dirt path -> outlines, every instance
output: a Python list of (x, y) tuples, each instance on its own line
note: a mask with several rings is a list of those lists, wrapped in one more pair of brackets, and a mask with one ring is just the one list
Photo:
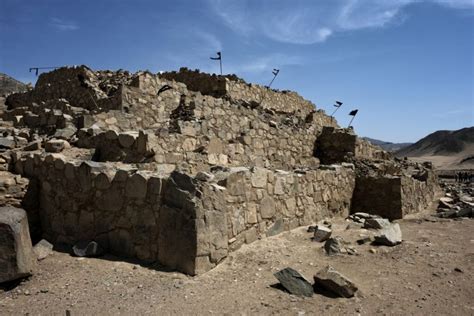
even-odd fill
[[(234, 253), (218, 267), (204, 275), (193, 278), (177, 273), (157, 271), (131, 263), (100, 259), (81, 259), (57, 252), (39, 263), (38, 272), (28, 281), (11, 290), (0, 293), (0, 315), (66, 315), (66, 309), (73, 315), (128, 315), (207, 314), (248, 315), (252, 314), (319, 315), (323, 313), (329, 315), (474, 315), (474, 221), (467, 219), (456, 221), (431, 222), (413, 218), (400, 221), (405, 242), (393, 248), (355, 245), (358, 254), (329, 257), (325, 255), (321, 244), (310, 241), (310, 234), (301, 228), (253, 243)], [(332, 298), (316, 294), (311, 298), (301, 298), (293, 296), (275, 287), (276, 282), (273, 273), (287, 266), (293, 267), (312, 282), (312, 275), (329, 263), (354, 281), (361, 288), (356, 297), (350, 299)], [(354, 243), (365, 230), (345, 230), (347, 223), (342, 218), (333, 222), (334, 235), (342, 235), (347, 240)], [(371, 248), (377, 249), (376, 253), (369, 252)]]

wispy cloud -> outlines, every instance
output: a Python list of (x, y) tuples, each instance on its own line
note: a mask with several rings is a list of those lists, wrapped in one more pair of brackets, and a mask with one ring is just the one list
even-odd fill
[(211, 33), (200, 30), (196, 30), (194, 33), (196, 40), (197, 47), (206, 47), (207, 50), (216, 51), (221, 51), (223, 48), (222, 43), (218, 38), (217, 36)]
[(53, 17), (50, 21), (50, 25), (61, 31), (72, 31), (80, 29), (76, 22), (71, 21), (69, 21), (59, 18)]
[(468, 109), (452, 109), (454, 110), (450, 110), (443, 112), (441, 112), (433, 113), (432, 116), (440, 119), (448, 117), (457, 116), (468, 114), (470, 113), (473, 114), (473, 111)]
[(325, 1), (303, 0), (290, 2), (282, 0), (263, 1), (259, 0), (208, 0), (213, 10), (228, 27), (245, 36), (262, 36), (281, 42), (300, 44), (311, 44), (323, 42), (336, 33), (351, 30), (357, 30), (383, 27), (402, 22), (405, 18), (404, 10), (410, 5), (417, 3), (430, 3), (456, 9), (467, 9), (472, 10), (474, 6), (474, 0), (339, 0)]
[(253, 57), (251, 56), (243, 59), (236, 64), (232, 64), (226, 65), (226, 69), (229, 73), (233, 73), (246, 75), (251, 74), (260, 74), (265, 72), (269, 72), (272, 68), (283, 68), (289, 66), (303, 65), (305, 61), (304, 61), (302, 57), (278, 53), (274, 53), (259, 57)]

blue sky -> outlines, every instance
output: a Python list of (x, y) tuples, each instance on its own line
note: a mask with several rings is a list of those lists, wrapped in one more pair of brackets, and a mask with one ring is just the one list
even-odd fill
[(29, 67), (85, 64), (95, 69), (117, 69), (161, 71), (178, 69), (181, 65), (213, 73), (218, 71), (218, 64), (208, 59), (222, 50), (225, 73), (235, 73), (251, 83), (268, 84), (272, 77), (271, 70), (278, 67), (281, 71), (273, 86), (279, 89), (294, 90), (330, 113), (335, 99), (345, 103), (336, 116), (341, 125), (346, 126), (349, 121), (348, 111), (356, 108), (360, 111), (353, 124), (357, 134), (394, 142), (414, 141), (438, 129), (452, 130), (474, 125), (474, 0), (168, 0), (89, 0), (0, 0), (0, 71), (23, 81), (35, 81), (35, 76), (27, 71)]

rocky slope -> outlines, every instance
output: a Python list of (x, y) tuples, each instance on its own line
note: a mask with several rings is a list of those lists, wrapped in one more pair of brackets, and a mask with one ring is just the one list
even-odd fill
[(449, 131), (443, 130), (432, 133), (413, 144), (397, 151), (395, 155), (399, 157), (409, 157), (415, 160), (425, 160), (432, 161), (437, 168), (442, 169), (474, 169), (474, 127), (469, 127), (454, 131)]
[(378, 146), (387, 151), (394, 152), (413, 144), (414, 143), (396, 143), (388, 142), (380, 140), (367, 137), (362, 138), (366, 140), (373, 144)]
[(5, 74), (1, 73), (0, 74), (0, 96), (4, 96), (13, 93), (26, 91), (28, 89), (28, 85), (21, 82)]

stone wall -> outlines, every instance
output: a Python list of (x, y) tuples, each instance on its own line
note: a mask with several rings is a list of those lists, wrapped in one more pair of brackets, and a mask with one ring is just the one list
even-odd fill
[(117, 132), (113, 130), (109, 130), (105, 132), (99, 132), (98, 134), (90, 133), (89, 129), (81, 129), (77, 134), (78, 139), (76, 146), (83, 148), (94, 148), (95, 150), (93, 158), (94, 161), (102, 162), (109, 161), (121, 161), (125, 163), (139, 163), (148, 162), (153, 158), (154, 154), (149, 145), (148, 135), (142, 131)]
[(413, 177), (407, 177), (409, 176), (402, 177), (401, 184), (402, 192), (401, 190), (402, 210), (403, 217), (405, 215), (422, 211), (434, 200), (438, 190), (439, 189), (436, 174), (430, 170), (421, 171), (421, 172)]
[[(182, 163), (184, 169), (194, 173), (198, 171), (207, 170), (214, 165), (238, 166), (242, 165), (289, 169), (304, 166), (316, 166), (320, 163), (313, 156), (313, 145), (324, 124), (337, 124), (322, 112), (316, 111), (304, 118), (283, 114), (271, 114), (258, 109), (249, 108), (221, 99), (193, 93), (187, 96), (181, 96), (174, 105), (164, 109), (163, 121), (146, 123), (147, 118), (160, 118), (156, 111), (147, 115), (140, 115), (139, 105), (135, 104), (134, 108), (137, 114), (110, 111), (96, 114), (91, 121), (96, 126), (104, 130), (112, 130), (125, 131), (145, 128), (150, 148), (155, 154), (155, 162), (171, 164)], [(80, 147), (93, 147), (80, 142)], [(151, 108), (144, 106), (144, 110)]]
[(156, 154), (157, 161), (161, 163), (172, 163), (177, 160), (186, 161), (190, 164), (191, 169), (202, 170), (202, 164), (210, 166), (219, 164), (233, 166), (238, 166), (242, 165), (289, 169), (303, 166), (318, 166), (318, 160), (313, 157), (313, 145), (319, 132), (322, 127), (316, 122), (322, 118), (319, 113), (311, 117), (312, 121), (306, 121), (300, 118), (284, 115), (269, 114), (256, 109), (247, 108), (222, 99), (218, 99), (204, 95), (201, 99), (197, 98), (190, 99), (177, 108), (170, 122), (169, 129), (160, 130), (155, 141), (150, 139), (151, 146)]
[(354, 158), (384, 159), (388, 159), (392, 156), (387, 152), (383, 151), (380, 147), (376, 146), (365, 140), (357, 138), (352, 129), (337, 128), (326, 123), (315, 142), (314, 155), (320, 159), (322, 164), (342, 163), (340, 162), (349, 161)]
[[(133, 75), (103, 72), (94, 72), (85, 67), (60, 69), (44, 75), (30, 95), (25, 94), (31, 105), (21, 107), (22, 113), (18, 112), (20, 108), (11, 109), (9, 114), (28, 126), (44, 126), (42, 132), (52, 135), (58, 129), (74, 124), (77, 129), (81, 127), (122, 132), (148, 130), (150, 146), (155, 153), (155, 160), (159, 163), (173, 163), (182, 162), (193, 173), (217, 164), (233, 166), (246, 165), (288, 169), (304, 166), (318, 166), (318, 160), (313, 157), (314, 142), (324, 125), (338, 125), (321, 110), (315, 111), (313, 106), (295, 94), (269, 91), (269, 100), (278, 99), (274, 104), (286, 104), (291, 111), (269, 111), (261, 106), (254, 107), (246, 98), (255, 98), (255, 93), (248, 90), (260, 87), (248, 85), (236, 78), (226, 77), (226, 82), (242, 85), (242, 96), (234, 99), (230, 97), (218, 98), (191, 91), (182, 83), (171, 80), (165, 76), (155, 75), (146, 72)], [(99, 108), (92, 108), (88, 105), (76, 102), (85, 98), (81, 93), (85, 90), (97, 94), (95, 102)], [(207, 78), (213, 83), (218, 77), (192, 72), (199, 82)], [(78, 78), (84, 76), (87, 87), (83, 87)], [(157, 94), (166, 84), (172, 89)], [(116, 158), (104, 156), (101, 160), (117, 160), (120, 155)], [(39, 106), (33, 103), (37, 98), (42, 100)], [(42, 108), (42, 113), (35, 113), (37, 108)], [(111, 144), (113, 148), (108, 152), (114, 152), (117, 148)], [(57, 101), (51, 97), (64, 97)], [(63, 88), (69, 91), (63, 94)]]
[(385, 151), (381, 148), (378, 146), (372, 144), (368, 141), (357, 137), (354, 154), (356, 158), (361, 158), (359, 157), (367, 158), (384, 160), (388, 160), (394, 156), (389, 152)]
[(301, 225), (309, 224), (321, 218), (348, 214), (354, 183), (353, 166), (336, 166), (294, 173), (256, 168), (217, 168), (210, 174), (199, 173), (195, 178), (175, 171), (171, 174), (138, 170), (122, 164), (105, 164), (88, 161), (82, 162), (67, 159), (59, 154), (28, 154), (14, 162), (16, 171), (29, 178), (38, 180), (41, 225), (44, 237), (55, 243), (73, 244), (81, 240), (95, 240), (113, 254), (148, 261), (158, 261), (171, 268), (191, 274), (203, 273), (215, 266), (229, 253), (242, 245)]
[(375, 175), (368, 175), (366, 176), (358, 176), (356, 179), (356, 184), (352, 201), (352, 212), (363, 212), (371, 214), (376, 214), (391, 220), (403, 218), (401, 191), (401, 177), (387, 175), (383, 176)]
[(198, 91), (204, 95), (209, 95), (220, 98), (224, 97), (234, 102), (242, 103), (241, 102), (271, 110), (282, 113), (300, 113), (303, 117), (315, 110), (315, 105), (309, 101), (305, 100), (295, 92), (287, 91), (280, 91), (269, 89), (265, 87), (248, 83), (233, 76), (217, 76), (190, 70), (186, 68), (181, 68), (179, 72), (170, 72), (159, 75), (167, 79), (185, 83), (189, 90)]
[(40, 215), (43, 237), (54, 243), (60, 243), (73, 244), (82, 240), (96, 240), (111, 253), (125, 257), (136, 258), (145, 261), (156, 261), (158, 248), (158, 226), (159, 212), (161, 205), (161, 192), (162, 184), (169, 175), (139, 171), (123, 164), (120, 169), (110, 165), (88, 161), (83, 162), (66, 160), (61, 154), (51, 154), (44, 156), (37, 154), (27, 156), (14, 166), (17, 172), (22, 172), (25, 176), (39, 181), (39, 197)]
[(275, 171), (257, 167), (251, 169), (240, 167), (232, 168), (223, 180), (219, 180), (221, 173), (215, 173), (215, 177), (218, 184), (226, 188), (224, 194), (227, 205), (227, 221), (229, 244), (231, 250), (237, 249), (244, 243), (250, 243), (257, 239), (278, 234), (280, 232), (316, 222), (324, 218), (349, 215), (351, 200), (355, 183), (353, 165), (349, 164), (345, 166), (325, 166), (318, 169), (301, 170), (297, 172)]
[[(38, 103), (49, 100), (63, 98), (67, 100), (74, 106), (89, 109), (93, 109), (96, 101), (107, 97), (107, 94), (96, 85), (92, 84), (96, 79), (96, 74), (91, 70), (84, 66), (78, 67), (65, 67), (49, 72), (40, 74), (34, 89), (28, 92), (19, 94), (13, 94), (8, 97), (6, 102), (10, 110), (17, 107), (30, 106), (33, 102)], [(82, 77), (86, 83), (88, 83), (87, 87), (81, 84), (79, 77)]]
[(418, 212), (424, 209), (434, 200), (437, 187), (434, 172), (426, 170), (426, 179), (418, 179), (408, 175), (401, 175), (397, 176), (391, 175), (377, 175), (373, 174), (359, 175), (356, 178), (356, 184), (352, 201), (352, 212), (364, 212), (372, 214), (376, 214), (392, 220), (402, 218), (408, 214)]

